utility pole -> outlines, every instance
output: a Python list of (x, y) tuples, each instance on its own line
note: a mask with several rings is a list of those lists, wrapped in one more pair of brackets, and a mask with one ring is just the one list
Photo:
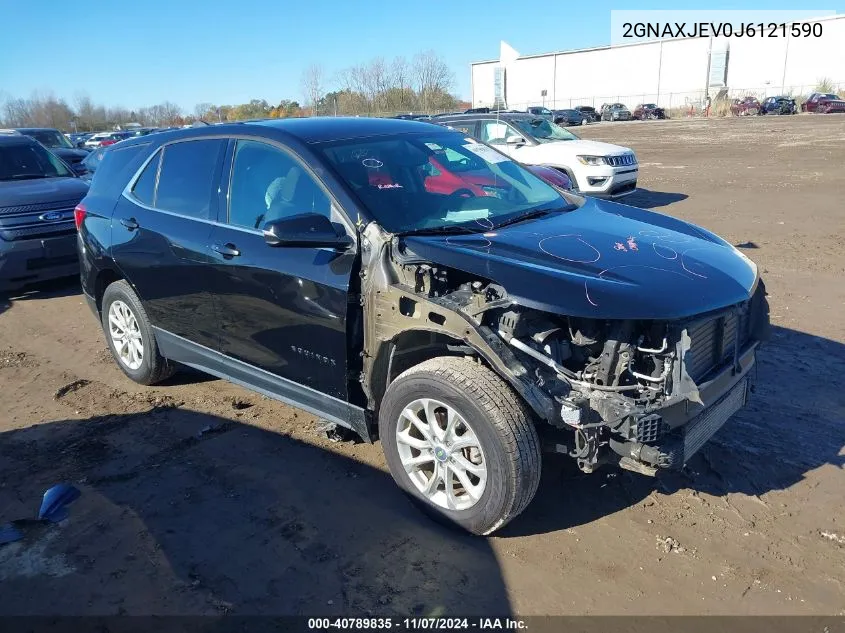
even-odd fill
[(705, 100), (709, 95), (710, 75), (712, 55), (713, 43), (713, 36), (711, 35), (709, 39), (709, 45), (707, 53), (707, 66), (705, 88), (704, 92)]

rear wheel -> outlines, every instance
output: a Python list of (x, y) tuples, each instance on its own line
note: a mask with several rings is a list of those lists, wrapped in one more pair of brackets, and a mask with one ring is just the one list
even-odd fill
[(129, 284), (123, 279), (109, 285), (105, 290), (102, 301), (102, 324), (109, 347), (115, 360), (122, 371), (135, 382), (146, 385), (151, 385), (166, 379), (174, 373), (175, 366), (162, 357), (158, 349), (149, 319), (139, 299)]
[(484, 535), (494, 532), (523, 511), (533, 497), (539, 484), (541, 460), (539, 441), (529, 410), (504, 381), (490, 369), (471, 360), (454, 357), (437, 357), (409, 369), (390, 384), (381, 406), (379, 417), (379, 432), (390, 471), (397, 484), (428, 514), (475, 534)]

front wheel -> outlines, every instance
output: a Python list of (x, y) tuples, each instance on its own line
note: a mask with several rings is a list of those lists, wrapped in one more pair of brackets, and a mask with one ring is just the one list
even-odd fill
[(530, 411), (508, 385), (493, 371), (473, 360), (455, 357), (437, 357), (408, 369), (392, 382), (381, 405), (379, 416), (379, 432), (390, 472), (396, 482), (424, 512), (478, 535), (487, 535), (502, 527), (525, 509), (537, 490), (541, 467), (540, 445)]

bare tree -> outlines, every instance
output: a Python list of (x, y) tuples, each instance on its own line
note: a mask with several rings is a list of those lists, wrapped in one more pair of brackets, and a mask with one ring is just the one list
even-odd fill
[(301, 87), (307, 103), (311, 105), (312, 109), (312, 114), (317, 114), (318, 103), (324, 93), (324, 71), (322, 66), (318, 64), (310, 64), (303, 72), (301, 78)]
[(206, 117), (213, 116), (211, 115), (217, 116), (213, 104), (206, 102), (198, 103), (194, 106), (194, 117), (198, 120), (202, 120)]
[(430, 50), (416, 55), (413, 64), (413, 73), (417, 93), (422, 101), (423, 109), (437, 108), (448, 94), (454, 83), (454, 75), (448, 66), (434, 51)]

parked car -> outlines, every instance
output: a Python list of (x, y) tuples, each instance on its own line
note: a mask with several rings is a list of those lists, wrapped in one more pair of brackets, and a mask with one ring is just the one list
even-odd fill
[(781, 114), (786, 115), (798, 113), (798, 108), (794, 99), (786, 96), (775, 96), (764, 99), (760, 106), (760, 114)]
[(601, 121), (620, 121), (631, 120), (632, 116), (630, 111), (624, 104), (618, 103), (608, 105), (602, 109), (601, 116)]
[(586, 116), (589, 120), (589, 122), (596, 122), (600, 120), (600, 115), (593, 106), (579, 106), (572, 108), (577, 111)]
[(561, 110), (555, 110), (553, 113), (553, 120), (555, 124), (566, 126), (587, 125), (590, 121), (588, 116), (574, 109), (565, 109)]
[(157, 131), (157, 128), (153, 127), (142, 127), (138, 128), (134, 128), (130, 130), (127, 130), (127, 132), (131, 132), (130, 137), (145, 136), (149, 134)]
[(823, 114), (828, 113), (832, 113), (845, 112), (845, 100), (833, 93), (812, 93), (804, 104), (802, 104), (802, 111), (807, 112), (811, 112)]
[(638, 164), (634, 152), (629, 148), (591, 140), (583, 140), (571, 132), (545, 119), (526, 114), (503, 113), (482, 115), (461, 115), (449, 118), (438, 119), (438, 123), (450, 126), (493, 146), (522, 164), (550, 166), (566, 172), (574, 187), (581, 193), (606, 197), (618, 197), (635, 192), (638, 175)]
[(103, 132), (92, 135), (85, 143), (85, 147), (91, 149), (108, 146), (114, 144), (131, 137), (134, 135), (132, 131), (114, 131), (112, 132)]
[(645, 104), (638, 104), (635, 108), (632, 114), (632, 118), (637, 120), (660, 119), (665, 119), (666, 117), (664, 109), (657, 106), (657, 104), (651, 103)]
[(69, 135), (69, 139), (74, 148), (84, 148), (84, 143), (94, 134), (88, 133), (74, 133)]
[(80, 173), (80, 164), (87, 154), (87, 150), (75, 148), (68, 138), (58, 130), (53, 128), (14, 128), (15, 132), (31, 137), (43, 145), (69, 165), (75, 172)]
[(756, 97), (752, 96), (747, 96), (741, 99), (734, 99), (730, 107), (731, 113), (735, 116), (751, 116), (760, 114), (761, 110), (761, 105)]
[(552, 110), (543, 106), (534, 106), (526, 108), (526, 113), (548, 119), (549, 120), (554, 120), (554, 114)]
[[(468, 142), (465, 134), (413, 121), (321, 117), (212, 126), (130, 140), (106, 152), (88, 195), (76, 209), (82, 287), (118, 367), (138, 384), (157, 384), (183, 363), (297, 406), (371, 441), (379, 438), (392, 478), (420, 507), (476, 534), (492, 534), (522, 512), (536, 493), (541, 473), (541, 444), (571, 455), (586, 473), (609, 461), (643, 474), (681, 466), (747, 401), (755, 374), (755, 355), (769, 325), (764, 287), (755, 265), (728, 243), (708, 231), (663, 214), (560, 192), (487, 145)], [(437, 152), (449, 153), (450, 161), (484, 164), (480, 172), (511, 187), (509, 198), (442, 195), (424, 190), (421, 170)], [(368, 171), (385, 168), (398, 187), (370, 186)]]
[(74, 208), (87, 192), (88, 185), (75, 175), (68, 165), (28, 135), (16, 134), (12, 135), (0, 135), (0, 291), (8, 292), (32, 282), (79, 274), (73, 216)]
[(102, 160), (103, 155), (110, 146), (104, 146), (91, 151), (82, 162), (82, 166), (84, 170), (79, 176), (90, 183)]
[(572, 191), (572, 183), (569, 177), (566, 173), (551, 167), (540, 165), (521, 165), (526, 169), (549, 184), (564, 190)]

